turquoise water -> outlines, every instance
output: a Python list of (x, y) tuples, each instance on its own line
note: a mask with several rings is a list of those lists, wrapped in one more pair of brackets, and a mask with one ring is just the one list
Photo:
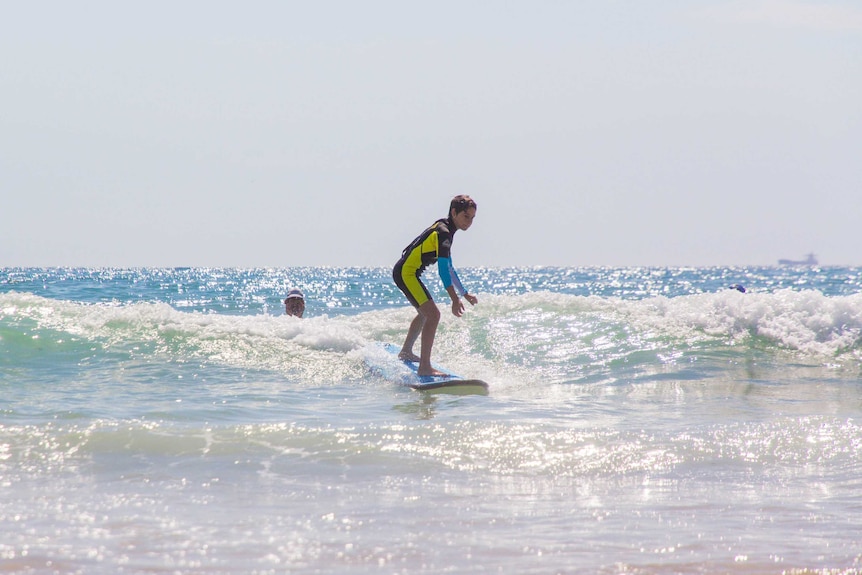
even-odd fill
[[(413, 315), (385, 269), (6, 269), (0, 275), (0, 572), (41, 573), (859, 573), (862, 524), (862, 268), (538, 268), (462, 270), (462, 279), (481, 300), (459, 320), (444, 310), (434, 361), (491, 385), (489, 396), (422, 395), (377, 376), (368, 366), (379, 341), (400, 342)], [(308, 296), (305, 319), (284, 317), (281, 299), (295, 285)], [(429, 288), (441, 294), (438, 280), (429, 272)], [(747, 294), (727, 288), (745, 284)]]

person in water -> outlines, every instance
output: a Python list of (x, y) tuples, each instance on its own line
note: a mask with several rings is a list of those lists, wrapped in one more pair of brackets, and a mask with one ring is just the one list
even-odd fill
[[(393, 280), (417, 311), (417, 315), (411, 323), (399, 356), (402, 360), (418, 362), (417, 375), (446, 375), (431, 367), (431, 353), (441, 313), (420, 277), (427, 266), (437, 262), (439, 275), (451, 300), (452, 314), (459, 318), (465, 310), (460, 296), (474, 306), (479, 300), (465, 290), (452, 264), (450, 252), (454, 235), (457, 230), (467, 230), (472, 224), (476, 214), (477, 203), (467, 195), (458, 195), (451, 200), (448, 217), (436, 221), (409, 244), (403, 251), (393, 270)], [(412, 348), (421, 333), (420, 355), (416, 356)]]
[(302, 318), (305, 308), (304, 295), (301, 290), (294, 288), (289, 291), (287, 296), (284, 301), (285, 307), (285, 311), (287, 315)]

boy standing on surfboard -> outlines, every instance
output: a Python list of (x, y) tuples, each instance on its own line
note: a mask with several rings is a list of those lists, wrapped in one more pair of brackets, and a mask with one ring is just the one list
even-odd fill
[[(454, 235), (457, 230), (468, 230), (476, 216), (477, 203), (467, 195), (458, 195), (451, 200), (448, 217), (436, 221), (405, 248), (393, 271), (393, 280), (417, 311), (417, 315), (411, 323), (399, 356), (404, 361), (419, 361), (417, 374), (421, 376), (428, 375), (446, 375), (434, 369), (431, 364), (431, 353), (441, 312), (420, 279), (421, 274), (428, 265), (437, 263), (439, 275), (452, 302), (452, 313), (458, 318), (464, 313), (464, 307), (459, 295), (474, 306), (479, 300), (464, 289), (452, 265), (450, 250)], [(421, 332), (420, 356), (415, 355), (412, 348)]]

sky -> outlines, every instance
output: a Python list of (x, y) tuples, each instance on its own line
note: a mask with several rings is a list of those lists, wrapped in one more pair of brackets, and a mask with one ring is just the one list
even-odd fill
[(0, 266), (197, 267), (392, 266), (405, 245), (446, 211), (454, 194), (469, 194), (479, 203), (474, 226), (456, 236), (452, 254), (455, 266), (750, 266), (816, 253), (822, 265), (862, 265), (862, 3), (857, 0), (686, 0), (362, 1), (34, 1), (0, 3)]

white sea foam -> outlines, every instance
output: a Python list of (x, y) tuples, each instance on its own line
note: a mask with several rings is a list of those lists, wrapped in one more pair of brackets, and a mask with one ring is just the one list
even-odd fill
[[(708, 343), (745, 349), (752, 345), (796, 353), (803, 361), (852, 361), (859, 357), (862, 328), (862, 294), (828, 297), (818, 292), (783, 289), (772, 293), (742, 293), (732, 290), (667, 298), (662, 296), (637, 300), (540, 292), (514, 296), (487, 295), (460, 319), (444, 313), (435, 347), (435, 360), (462, 375), (502, 381), (541, 378), (566, 380), (589, 375), (592, 366), (633, 359), (645, 352), (653, 353), (654, 363), (665, 363), (692, 346)], [(321, 378), (345, 378), (367, 360), (369, 345), (377, 341), (400, 343), (415, 312), (408, 306), (344, 316), (320, 316), (301, 319), (280, 315), (233, 315), (180, 311), (165, 303), (87, 304), (45, 298), (25, 293), (0, 293), (0, 317), (9, 322), (29, 322), (36, 329), (55, 333), (54, 338), (71, 337), (109, 349), (128, 350), (132, 354), (156, 353), (182, 360), (205, 360), (229, 365), (282, 371), (294, 370)]]
[(784, 289), (773, 293), (740, 293), (733, 290), (668, 298), (661, 296), (637, 300), (578, 296), (541, 292), (515, 298), (500, 296), (486, 296), (482, 315), (489, 324), (499, 322), (520, 341), (519, 326), (529, 330), (543, 333), (545, 338), (560, 340), (569, 338), (589, 340), (596, 332), (613, 324), (633, 337), (675, 338), (682, 341), (712, 339), (720, 341), (740, 341), (754, 337), (764, 338), (777, 348), (796, 350), (807, 354), (833, 356), (845, 352), (856, 351), (862, 341), (862, 294), (828, 297), (817, 291), (799, 291)]

